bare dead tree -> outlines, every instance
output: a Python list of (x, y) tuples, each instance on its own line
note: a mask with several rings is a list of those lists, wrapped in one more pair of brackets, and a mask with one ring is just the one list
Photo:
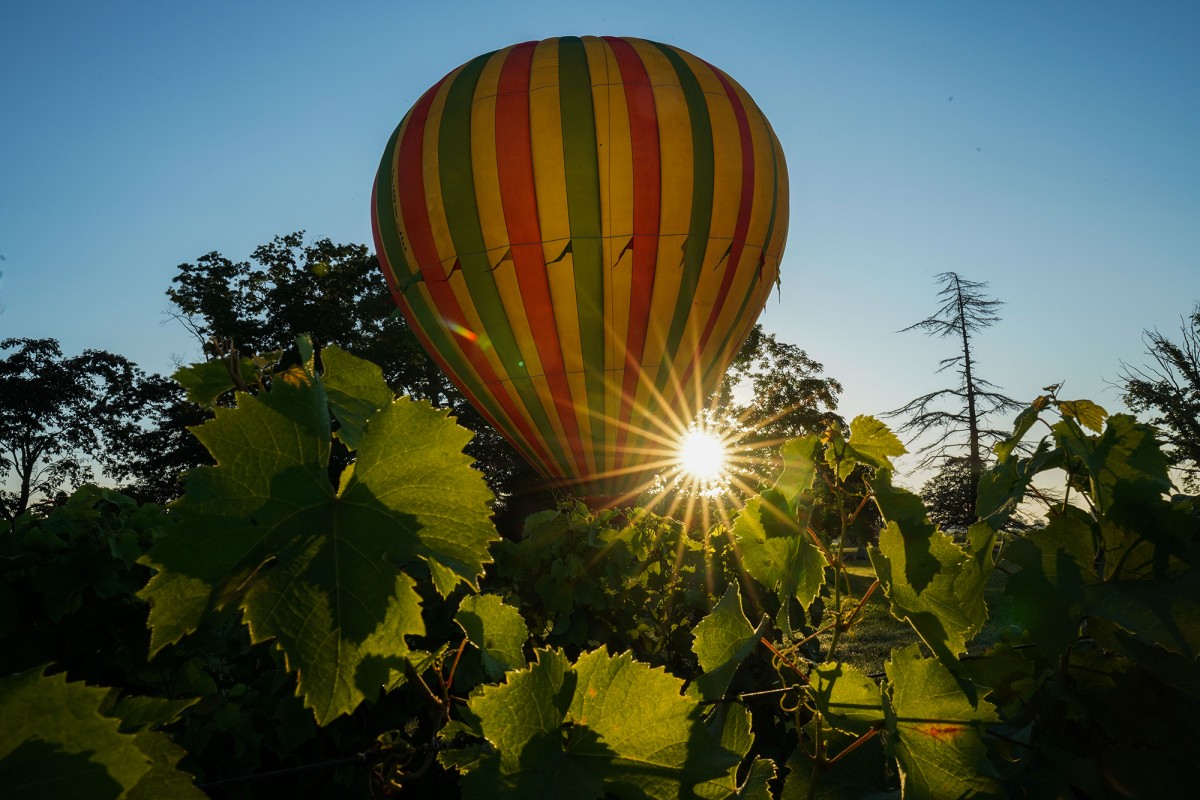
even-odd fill
[(955, 385), (926, 393), (889, 412), (885, 416), (907, 418), (899, 430), (910, 435), (910, 441), (922, 440), (929, 434), (937, 435), (916, 452), (923, 457), (916, 469), (941, 467), (950, 462), (964, 463), (973, 485), (977, 485), (990, 444), (1007, 437), (1007, 431), (988, 427), (987, 420), (991, 415), (1019, 409), (1021, 404), (1000, 392), (999, 387), (979, 376), (971, 345), (975, 334), (1001, 320), (998, 311), (1003, 301), (985, 296), (986, 283), (967, 280), (954, 272), (943, 272), (934, 277), (942, 288), (937, 294), (942, 303), (933, 315), (906, 328), (900, 332), (919, 330), (934, 338), (952, 338), (956, 344), (956, 354), (940, 361), (937, 373), (951, 371), (959, 377)]

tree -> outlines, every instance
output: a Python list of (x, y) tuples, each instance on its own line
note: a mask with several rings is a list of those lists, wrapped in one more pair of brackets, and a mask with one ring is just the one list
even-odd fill
[(1176, 343), (1157, 330), (1145, 331), (1143, 335), (1152, 363), (1141, 368), (1122, 363), (1123, 399), (1132, 410), (1155, 414), (1150, 421), (1161, 429), (1174, 465), (1182, 473), (1184, 488), (1193, 493), (1200, 492), (1200, 302), (1188, 317), (1180, 320), (1181, 339)]
[(127, 422), (121, 434), (113, 437), (107, 446), (112, 476), (122, 482), (121, 491), (139, 502), (166, 503), (179, 497), (184, 489), (181, 480), (184, 473), (197, 466), (212, 463), (208, 452), (189, 429), (203, 423), (212, 416), (207, 410), (188, 400), (183, 388), (173, 380), (157, 375), (149, 375), (136, 388), (137, 405), (140, 409), (140, 420)]
[(791, 438), (823, 430), (831, 420), (841, 420), (835, 413), (842, 388), (837, 380), (822, 375), (823, 365), (811, 358), (798, 346), (779, 341), (774, 334), (764, 333), (761, 324), (756, 324), (729, 367), (717, 394), (717, 405), (726, 415), (735, 417), (739, 423), (755, 432), (754, 439), (766, 447), (774, 447)]
[(972, 474), (968, 460), (961, 457), (949, 457), (943, 461), (937, 473), (922, 486), (920, 496), (928, 511), (929, 519), (944, 529), (964, 531), (976, 522), (975, 507), (979, 476)]
[(952, 495), (962, 506), (955, 509), (943, 509), (942, 513), (957, 519), (970, 517), (972, 522), (975, 491), (984, 468), (990, 443), (1006, 439), (1007, 431), (987, 427), (987, 418), (995, 414), (1019, 409), (1022, 405), (999, 391), (997, 386), (979, 376), (970, 345), (975, 334), (999, 321), (998, 309), (1003, 303), (984, 294), (988, 283), (966, 280), (953, 271), (935, 275), (935, 282), (942, 286), (937, 296), (943, 301), (933, 315), (905, 328), (901, 332), (919, 330), (934, 338), (955, 338), (956, 353), (940, 362), (937, 372), (952, 370), (959, 376), (955, 385), (926, 393), (887, 413), (890, 417), (909, 417), (898, 430), (910, 434), (910, 442), (932, 435), (936, 436), (917, 451), (922, 457), (915, 469), (938, 468), (941, 486), (952, 485), (957, 480), (966, 480), (963, 490)]
[(114, 442), (136, 425), (140, 415), (139, 389), (146, 377), (136, 365), (121, 356), (98, 350), (87, 350), (78, 356), (64, 357), (58, 341), (50, 339), (11, 338), (0, 341), (0, 351), (9, 353), (0, 363), (0, 475), (4, 476), (0, 497), (0, 517), (11, 523), (27, 510), (52, 503), (55, 498), (94, 478), (97, 467), (113, 467)]

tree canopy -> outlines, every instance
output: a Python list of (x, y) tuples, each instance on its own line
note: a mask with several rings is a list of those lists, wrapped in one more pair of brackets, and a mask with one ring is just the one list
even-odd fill
[(56, 339), (11, 338), (0, 341), (0, 352), (8, 353), (0, 362), (0, 476), (0, 518), (10, 522), (30, 508), (43, 506), (95, 476), (97, 467), (114, 465), (116, 445), (140, 420), (140, 389), (147, 376), (125, 357), (98, 350), (86, 350), (78, 356), (65, 356)]

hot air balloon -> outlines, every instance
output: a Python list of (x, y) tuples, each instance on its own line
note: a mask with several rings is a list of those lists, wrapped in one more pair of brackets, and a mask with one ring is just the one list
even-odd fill
[(610, 497), (638, 490), (671, 456), (677, 441), (715, 387), (761, 311), (778, 275), (788, 222), (787, 172), (781, 147), (768, 121), (744, 89), (722, 71), (676, 47), (633, 38), (565, 37), (518, 44), (472, 59), (432, 86), (406, 114), (388, 143), (373, 187), (372, 220), (378, 257), (398, 306), (427, 350), (460, 390), (543, 476), (582, 495)]

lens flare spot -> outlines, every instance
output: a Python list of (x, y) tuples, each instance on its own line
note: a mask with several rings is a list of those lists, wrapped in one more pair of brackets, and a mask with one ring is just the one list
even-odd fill
[(720, 437), (706, 430), (697, 429), (688, 431), (680, 441), (678, 459), (681, 470), (696, 481), (703, 483), (712, 483), (720, 480), (725, 474), (728, 453), (725, 444)]

